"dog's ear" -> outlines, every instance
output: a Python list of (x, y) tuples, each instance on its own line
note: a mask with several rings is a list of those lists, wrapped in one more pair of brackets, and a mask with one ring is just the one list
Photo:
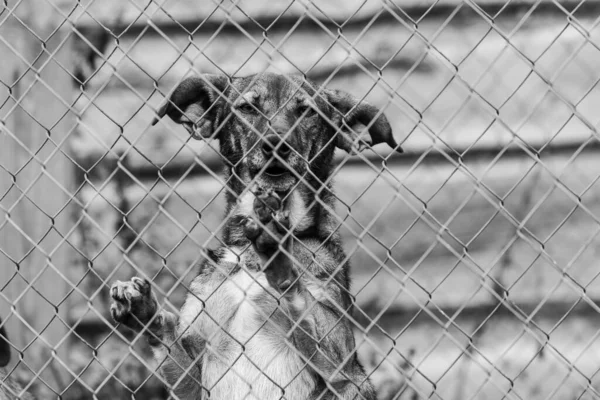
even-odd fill
[[(10, 352), (11, 350), (10, 346), (8, 342), (8, 338), (4, 326), (0, 326), (0, 367), (6, 366), (10, 361), (11, 356)], [(0, 325), (2, 325), (2, 320), (0, 320)]]
[(194, 138), (199, 139), (212, 138), (215, 134), (215, 130), (223, 119), (223, 106), (224, 102), (223, 95), (228, 83), (227, 77), (222, 75), (213, 75), (205, 74), (198, 77), (189, 77), (182, 81), (171, 94), (165, 104), (160, 107), (151, 125), (155, 125), (163, 116), (167, 115), (175, 122), (184, 126)]
[[(387, 143), (391, 148), (400, 153), (404, 152), (394, 139), (391, 127), (385, 115), (376, 107), (370, 104), (360, 100), (349, 94), (338, 90), (328, 90), (325, 92), (328, 101), (334, 109), (331, 120), (341, 132), (338, 132), (336, 140), (336, 146), (352, 154), (363, 151), (365, 148), (373, 146), (380, 143)], [(370, 140), (361, 139), (354, 128), (360, 125), (367, 127), (370, 136)]]

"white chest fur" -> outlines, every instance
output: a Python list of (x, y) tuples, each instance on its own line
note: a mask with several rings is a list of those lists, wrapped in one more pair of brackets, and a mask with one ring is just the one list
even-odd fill
[[(214, 285), (193, 285), (192, 289), (198, 298), (203, 300), (204, 307), (199, 300), (195, 308), (190, 302), (182, 309), (181, 322), (208, 339), (207, 347), (202, 364), (202, 376), (203, 384), (210, 392), (210, 399), (250, 399), (254, 400), (271, 399), (307, 399), (314, 388), (314, 381), (302, 357), (286, 338), (286, 327), (274, 315), (277, 305), (274, 292), (270, 289), (263, 272), (252, 272), (245, 269), (242, 262), (242, 267), (223, 281), (212, 280)], [(230, 260), (238, 259), (232, 254)]]

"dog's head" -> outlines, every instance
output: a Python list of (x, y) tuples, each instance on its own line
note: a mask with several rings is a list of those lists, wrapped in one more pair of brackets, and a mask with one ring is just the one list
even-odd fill
[[(386, 143), (398, 151), (402, 151), (393, 138), (391, 128), (385, 116), (375, 107), (341, 91), (319, 88), (300, 77), (266, 73), (249, 77), (231, 78), (221, 75), (205, 75), (185, 79), (171, 94), (168, 101), (159, 109), (154, 124), (165, 115), (183, 126), (197, 139), (219, 138), (221, 145), (221, 152), (240, 172), (241, 177), (247, 184), (251, 179), (260, 185), (286, 190), (307, 174), (322, 179), (326, 178), (335, 148), (341, 148), (353, 154), (378, 143)], [(359, 125), (366, 126), (370, 139), (364, 139), (352, 129)]]

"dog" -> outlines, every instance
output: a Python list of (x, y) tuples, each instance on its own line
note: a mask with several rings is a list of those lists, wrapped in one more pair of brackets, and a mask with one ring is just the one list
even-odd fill
[[(343, 250), (333, 209), (335, 200), (331, 180), (335, 148), (355, 153), (380, 143), (386, 143), (398, 152), (403, 152), (394, 139), (389, 122), (379, 109), (342, 91), (322, 88), (300, 76), (265, 73), (259, 75), (229, 78), (220, 74), (185, 78), (175, 89), (157, 113), (153, 126), (165, 115), (182, 126), (196, 139), (218, 139), (225, 162), (226, 200), (226, 222), (220, 248), (208, 250), (178, 316), (160, 308), (149, 281), (136, 277), (127, 282), (117, 281), (111, 288), (111, 313), (113, 320), (147, 336), (164, 380), (179, 399), (251, 399), (376, 399), (376, 394), (357, 357), (353, 332), (346, 316), (352, 312), (353, 299), (349, 291), (348, 260)], [(364, 139), (352, 127), (365, 126), (370, 138)]]
[(34, 400), (34, 397), (29, 393), (23, 390), (22, 386), (11, 376), (12, 374), (6, 368), (11, 359), (11, 350), (7, 334), (1, 319), (0, 320), (0, 400), (14, 400), (19, 399), (30, 400)]

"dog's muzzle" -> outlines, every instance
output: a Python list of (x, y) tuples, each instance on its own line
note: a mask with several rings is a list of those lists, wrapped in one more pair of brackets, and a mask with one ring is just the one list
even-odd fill
[(276, 134), (269, 134), (263, 140), (261, 150), (264, 156), (268, 161), (264, 173), (273, 178), (281, 177), (290, 173), (289, 165), (287, 163), (292, 150), (289, 144), (283, 140)]

